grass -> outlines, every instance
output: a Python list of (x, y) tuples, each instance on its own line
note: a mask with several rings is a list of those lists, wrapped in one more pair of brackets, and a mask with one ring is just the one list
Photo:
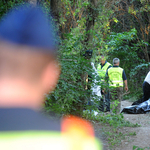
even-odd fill
[(138, 127), (141, 125), (131, 123), (131, 122), (124, 120), (123, 114), (113, 114), (115, 113), (108, 114), (101, 112), (97, 113), (99, 114), (97, 115), (95, 117), (94, 112), (84, 111), (83, 116), (83, 118), (94, 121), (98, 121), (104, 124), (108, 124), (109, 126), (113, 126), (114, 128), (121, 127)]
[(134, 102), (138, 100), (139, 98), (135, 96), (128, 99), (129, 102)]
[[(100, 128), (102, 125), (102, 131), (105, 135), (107, 138), (109, 145), (110, 149), (114, 149), (115, 147), (120, 145), (122, 141), (126, 141), (129, 142), (131, 137), (136, 135), (136, 132), (131, 131), (133, 132), (128, 131), (128, 127), (138, 127), (141, 125), (131, 123), (131, 122), (125, 120), (123, 116), (123, 114), (113, 114), (115, 113), (108, 114), (101, 112), (97, 113), (99, 114), (95, 116), (93, 112), (91, 114), (89, 111), (85, 111), (83, 115), (84, 118), (90, 120), (95, 124), (97, 125), (97, 129), (99, 124)], [(100, 130), (98, 131), (100, 132)], [(100, 134), (102, 133), (98, 133)]]
[(133, 148), (133, 150), (150, 150), (150, 147), (146, 147), (142, 148), (139, 147), (134, 145)]

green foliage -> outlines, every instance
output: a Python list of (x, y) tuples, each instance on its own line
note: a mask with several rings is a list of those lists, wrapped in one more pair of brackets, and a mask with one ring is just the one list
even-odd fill
[(130, 137), (130, 136), (134, 136), (137, 134), (135, 133), (130, 132), (132, 133), (128, 132), (130, 133), (124, 133), (120, 131), (117, 131), (120, 129), (116, 130), (112, 129), (114, 130), (110, 130), (114, 132), (107, 131), (106, 133), (108, 137), (109, 135), (108, 140), (110, 146), (109, 147), (113, 149), (117, 146), (119, 146), (121, 144), (122, 140), (125, 140), (129, 141)]
[(130, 30), (132, 31), (120, 33), (116, 33), (112, 32), (109, 37), (108, 40), (107, 44), (109, 49), (109, 57), (112, 59), (116, 57), (117, 57), (121, 60), (120, 62), (120, 66), (124, 68), (126, 72), (130, 72), (129, 71), (131, 68), (131, 66), (135, 67), (137, 63), (140, 62), (140, 59), (138, 58), (137, 51), (139, 48), (138, 43), (135, 43), (137, 36), (136, 37), (137, 31), (134, 29)]
[(113, 113), (109, 114), (103, 113), (99, 113), (98, 115), (94, 115), (94, 112), (90, 113), (89, 111), (84, 111), (83, 117), (86, 119), (91, 120), (98, 121), (104, 124), (106, 124), (113, 127), (113, 128), (124, 127), (139, 127), (139, 125), (137, 124), (133, 124), (128, 121), (125, 121), (123, 115), (124, 114), (117, 114)]
[(146, 150), (150, 149), (150, 147), (146, 147), (142, 148), (139, 147), (134, 145), (133, 148), (133, 150)]
[(116, 109), (118, 105), (120, 102), (117, 100), (114, 101), (114, 102), (110, 104), (110, 109), (111, 109), (113, 113), (117, 113), (117, 109)]
[[(122, 67), (125, 71), (128, 80), (128, 84), (129, 88), (131, 94), (135, 96), (136, 94), (141, 95), (143, 79), (146, 74), (145, 72), (147, 72), (146, 66), (149, 67), (146, 65), (138, 65), (144, 63), (145, 63), (145, 61), (140, 59), (138, 53), (140, 50), (141, 52), (141, 47), (145, 45), (146, 43), (137, 39), (137, 31), (135, 28), (128, 32), (118, 33), (116, 33), (112, 32), (108, 38), (108, 42), (107, 43), (109, 51), (109, 59), (113, 60), (113, 58), (118, 57), (120, 60), (120, 67)], [(135, 88), (136, 86), (136, 90)]]
[[(86, 75), (92, 76), (92, 71), (90, 63), (91, 60), (85, 59), (84, 55), (86, 50), (93, 50), (93, 56), (92, 61), (95, 62), (95, 56), (97, 55), (97, 51), (101, 45), (99, 45), (99, 41), (103, 36), (100, 29), (103, 28), (103, 33), (106, 33), (109, 27), (107, 25), (109, 17), (110, 11), (107, 15), (107, 12), (102, 5), (97, 5), (95, 6), (90, 2), (86, 0), (81, 0), (76, 3), (70, 0), (66, 0), (61, 2), (60, 13), (59, 25), (61, 28), (62, 33), (61, 36), (63, 37), (60, 42), (59, 51), (59, 59), (61, 66), (61, 73), (59, 81), (55, 91), (46, 97), (46, 109), (52, 110), (56, 112), (76, 114), (82, 114), (83, 109), (88, 101), (93, 98), (94, 104), (91, 109), (95, 109), (97, 104), (98, 97), (92, 95), (90, 87), (93, 83), (94, 77), (93, 75), (92, 79), (88, 79), (88, 83), (84, 81), (86, 81)], [(86, 24), (88, 19), (93, 18), (91, 17), (95, 17), (95, 25), (91, 29), (87, 31), (87, 26)], [(91, 35), (90, 41), (86, 42), (85, 41), (87, 34)], [(94, 14), (90, 14), (89, 8), (93, 9)], [(99, 2), (104, 3), (103, 0)], [(101, 11), (104, 14), (100, 14)], [(72, 18), (72, 20), (69, 19)], [(106, 16), (104, 17), (101, 16)]]
[[(63, 34), (63, 38), (61, 42), (60, 41), (59, 53), (62, 72), (57, 87), (55, 91), (48, 99), (49, 103), (51, 103), (51, 99), (56, 99), (54, 100), (59, 108), (60, 112), (68, 113), (72, 113), (74, 109), (78, 113), (80, 107), (83, 108), (86, 102), (91, 98), (93, 98), (90, 90), (85, 90), (86, 84), (82, 77), (84, 75), (91, 72), (90, 65), (89, 66), (90, 61), (84, 59), (83, 55), (87, 49), (93, 50), (93, 56), (92, 61), (97, 64), (97, 60), (96, 60), (98, 52), (108, 55), (108, 61), (111, 62), (114, 57), (118, 57), (121, 61), (120, 66), (125, 70), (127, 77), (129, 86), (129, 90), (135, 94), (139, 93), (139, 90), (142, 84), (141, 79), (137, 86), (138, 86), (137, 90), (135, 90), (135, 77), (133, 81), (133, 73), (130, 74), (131, 70), (134, 72), (134, 68), (145, 61), (140, 59), (138, 54), (143, 46), (148, 43), (139, 40), (137, 36), (137, 31), (134, 27), (131, 31), (125, 32), (120, 33), (110, 32), (109, 19), (110, 15), (114, 12), (111, 9), (107, 11), (104, 6), (95, 7), (99, 15), (96, 18), (95, 23), (93, 29), (86, 32), (86, 24), (87, 16), (82, 13), (81, 15), (82, 10), (86, 10), (86, 8), (91, 4), (85, 5), (88, 1), (84, 1), (84, 3), (75, 4), (69, 0), (65, 0), (62, 5), (64, 9), (60, 19), (60, 25), (62, 29), (65, 24), (73, 27), (66, 31), (66, 26), (64, 27)], [(88, 32), (91, 36), (91, 41), (85, 44), (85, 39)], [(69, 23), (69, 16), (73, 15), (75, 18)], [(76, 11), (72, 11), (74, 7), (76, 7)], [(80, 15), (83, 17), (76, 17)], [(142, 77), (139, 73), (138, 76)], [(112, 18), (115, 20), (118, 18)], [(46, 105), (50, 108), (51, 106)], [(59, 111), (57, 109), (52, 109)]]
[[(119, 33), (111, 32), (110, 24), (112, 19), (116, 24), (121, 22), (114, 14), (118, 1), (114, 6), (114, 3), (108, 2), (101, 0), (97, 1), (95, 5), (92, 1), (84, 0), (75, 1), (69, 0), (59, 1), (59, 18), (56, 31), (60, 31), (59, 46), (59, 60), (61, 67), (61, 73), (59, 81), (55, 91), (46, 95), (46, 109), (50, 111), (54, 111), (60, 113), (65, 113), (82, 114), (82, 111), (86, 104), (90, 99), (94, 99), (95, 104), (92, 109), (95, 109), (99, 98), (91, 94), (91, 90), (90, 88), (93, 83), (93, 80), (87, 83), (85, 80), (86, 74), (91, 75), (92, 70), (90, 64), (90, 60), (98, 64), (97, 57), (98, 53), (102, 53), (108, 56), (108, 61), (111, 62), (114, 57), (118, 57), (121, 61), (120, 66), (125, 70), (128, 80), (130, 90), (134, 94), (141, 93), (141, 87), (145, 73), (147, 69), (146, 65), (145, 60), (138, 58), (144, 46), (149, 46), (148, 42), (140, 40), (138, 37), (139, 30), (137, 31), (134, 25), (131, 30), (127, 32), (123, 32)], [(10, 8), (14, 7), (23, 2), (23, 0), (6, 1), (0, 1), (0, 17), (7, 12)], [(46, 9), (46, 13), (49, 14), (51, 2), (42, 0), (41, 4)], [(93, 50), (93, 55), (92, 59), (88, 60), (83, 56), (86, 50)], [(145, 9), (149, 10), (148, 3), (144, 0), (140, 2), (143, 4), (143, 8), (147, 5)], [(92, 27), (87, 31), (88, 24), (87, 20), (94, 22)], [(130, 6), (129, 14), (134, 14), (139, 11), (136, 11)], [(90, 38), (89, 41), (85, 42), (87, 34), (90, 34)], [(90, 13), (91, 8), (94, 13)], [(135, 91), (135, 86), (137, 87)], [(130, 2), (133, 3), (134, 1)]]
[(104, 113), (98, 113), (96, 116), (93, 110), (92, 112), (88, 111), (84, 111), (83, 117), (86, 119), (91, 120), (94, 124), (97, 123), (98, 123), (103, 126), (103, 131), (106, 136), (109, 143), (110, 148), (112, 148), (112, 149), (116, 146), (118, 146), (121, 142), (121, 140), (125, 140), (125, 139), (129, 140), (130, 136), (135, 136), (136, 134), (136, 132), (128, 132), (127, 129), (129, 127), (138, 127), (141, 125), (131, 123), (131, 122), (124, 120), (123, 114), (116, 114), (112, 113), (108, 114)]
[(136, 135), (136, 132), (130, 132), (129, 135), (134, 136)]
[[(59, 48), (59, 59), (61, 66), (61, 73), (60, 78), (55, 91), (49, 95), (48, 94), (47, 100), (48, 102), (46, 106), (50, 109), (56, 112), (75, 114), (76, 115), (82, 114), (83, 108), (86, 103), (89, 99), (90, 95), (90, 90), (87, 90), (87, 84), (83, 78), (85, 78), (88, 73), (89, 75), (92, 71), (91, 69), (89, 60), (86, 60), (82, 53), (83, 48), (84, 50), (84, 45), (80, 42), (84, 35), (82, 31), (82, 28), (74, 28), (71, 32), (65, 35), (65, 39), (62, 42)], [(57, 106), (58, 107), (60, 108), (58, 110)]]
[(3, 1), (1, 0), (0, 3), (0, 18), (4, 15), (12, 8), (19, 5), (19, 4), (23, 3), (23, 0), (17, 0), (11, 1), (13, 0)]
[[(97, 58), (98, 52), (108, 56), (108, 61), (112, 63), (112, 59), (117, 56), (121, 61), (120, 66), (125, 70), (128, 80), (130, 90), (134, 94), (141, 93), (141, 86), (149, 66), (149, 63), (146, 64), (144, 59), (140, 59), (139, 56), (145, 47), (149, 45), (148, 41), (144, 40), (144, 37), (142, 42), (138, 36), (141, 31), (132, 24), (128, 29), (132, 29), (127, 32), (122, 32), (124, 29), (120, 26), (121, 20), (114, 13), (118, 3), (118, 0), (114, 6), (109, 0), (109, 2), (102, 0), (97, 1), (95, 6), (90, 2), (92, 1), (84, 0), (75, 1), (69, 0), (63, 0), (59, 6), (59, 18), (56, 30), (60, 31), (59, 48), (58, 55), (59, 53), (59, 60), (61, 68), (61, 74), (57, 85), (55, 91), (50, 93), (45, 96), (45, 109), (49, 112), (53, 111), (62, 114), (72, 114), (81, 116), (83, 112), (83, 119), (84, 118), (90, 120), (94, 122), (99, 122), (109, 128), (105, 132), (109, 137), (108, 139), (112, 146), (116, 145), (122, 139), (126, 136), (133, 136), (137, 134), (135, 132), (131, 133), (122, 133), (121, 130), (125, 127), (138, 127), (138, 124), (133, 124), (128, 121), (125, 121), (122, 114), (118, 115), (114, 113), (111, 114), (99, 113), (96, 117), (93, 110), (98, 111), (96, 107), (99, 98), (94, 95), (92, 95), (90, 87), (93, 85), (94, 76), (87, 84), (86, 79), (87, 74), (92, 76), (91, 74), (93, 71), (90, 65), (90, 60), (98, 64)], [(23, 2), (23, 0), (10, 0), (6, 2), (4, 1), (0, 1), (0, 17), (6, 13), (7, 13), (9, 9)], [(149, 7), (146, 0), (140, 0), (143, 5), (140, 11), (143, 13), (144, 11), (149, 12)], [(92, 59), (88, 60), (83, 56), (86, 50), (93, 50), (93, 55)], [(92, 107), (89, 106), (88, 110), (82, 112), (86, 104), (90, 99), (93, 99), (95, 105)], [(46, 13), (49, 14), (50, 10), (50, 5), (49, 1), (42, 1), (43, 8), (46, 8)], [(135, 10), (131, 7), (129, 7), (128, 14), (127, 16), (137, 15), (139, 10)], [(87, 27), (88, 25), (87, 20), (94, 22), (92, 27), (87, 32)], [(111, 19), (115, 24), (115, 33), (110, 27)], [(86, 42), (86, 35), (90, 33), (90, 40)], [(91, 14), (89, 10), (93, 9), (92, 10), (96, 13)], [(134, 145), (134, 149), (141, 149)], [(129, 22), (135, 22), (134, 19)], [(116, 33), (121, 29), (120, 33)], [(100, 84), (99, 82), (96, 84)]]
[(133, 85), (134, 83), (134, 87), (137, 87), (135, 88), (134, 89), (134, 93), (138, 98), (139, 99), (142, 97), (143, 93), (142, 89), (142, 85), (144, 81), (144, 79), (146, 76), (148, 72), (150, 67), (150, 63), (142, 63), (144, 64), (137, 65), (135, 68), (131, 69), (129, 76), (130, 74), (130, 80), (132, 83)]
[[(84, 95), (86, 91), (84, 89), (82, 85), (81, 78), (81, 64), (78, 64), (81, 62), (70, 61), (64, 60), (64, 63), (62, 60), (62, 65), (61, 70), (62, 68), (62, 74), (61, 72), (60, 78), (55, 91), (49, 95), (49, 103), (51, 103), (52, 100), (53, 102), (57, 107), (55, 107), (53, 106), (52, 108), (49, 104), (51, 110), (52, 109), (54, 107), (54, 108), (54, 111), (59, 112), (58, 110), (59, 108), (60, 112), (68, 113), (72, 113), (72, 110), (76, 110), (76, 104), (79, 103), (77, 104), (81, 103), (82, 105), (82, 95)], [(57, 104), (59, 105), (56, 105)]]
[(94, 56), (94, 60), (92, 61), (97, 62), (98, 60), (97, 61), (98, 53), (103, 54), (104, 54), (106, 57), (109, 51), (108, 46), (108, 44), (106, 42), (107, 37), (110, 33), (110, 29), (109, 22), (110, 17), (113, 13), (114, 12), (110, 9), (106, 9), (104, 6), (105, 1), (101, 0), (99, 2), (99, 8), (98, 6), (97, 10), (99, 13), (99, 14), (96, 19), (93, 29), (92, 31), (91, 29), (92, 40), (90, 44), (88, 45), (95, 51)]

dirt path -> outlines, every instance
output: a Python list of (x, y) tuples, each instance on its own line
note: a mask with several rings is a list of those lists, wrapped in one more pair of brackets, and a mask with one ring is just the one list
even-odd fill
[[(136, 132), (136, 136), (132, 136), (129, 140), (123, 141), (122, 142), (120, 146), (115, 149), (116, 150), (132, 150), (134, 145), (139, 147), (142, 148), (146, 147), (150, 147), (150, 113), (148, 114), (124, 114), (125, 121), (126, 120), (127, 120), (133, 123), (137, 123), (141, 125), (141, 127), (131, 128), (126, 128), (126, 130), (132, 132)], [(131, 106), (132, 102), (126, 101), (122, 101), (122, 108), (126, 107), (127, 106)]]
[[(150, 147), (150, 113), (148, 114), (124, 114), (124, 116), (125, 120), (130, 121), (132, 123), (142, 125), (139, 127), (123, 127), (122, 129), (122, 133), (135, 133), (135, 135), (127, 136), (123, 141), (122, 139), (120, 145), (112, 149), (115, 150), (133, 150), (133, 146), (138, 146), (140, 148)], [(99, 124), (95, 125), (95, 132), (98, 133), (99, 133), (98, 136), (101, 140), (103, 144), (103, 150), (110, 150), (109, 147), (107, 140), (107, 136), (106, 138), (105, 135), (102, 130), (103, 126), (102, 126)], [(124, 102), (123, 100), (121, 104), (122, 108), (123, 108), (127, 106), (131, 106), (131, 104), (133, 103), (126, 100)], [(147, 150), (149, 149), (145, 149), (143, 150)], [(140, 150), (138, 149), (137, 149), (135, 150)]]

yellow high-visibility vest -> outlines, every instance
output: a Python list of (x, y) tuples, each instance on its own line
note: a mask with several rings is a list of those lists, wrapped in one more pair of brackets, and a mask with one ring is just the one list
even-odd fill
[(122, 79), (123, 69), (120, 67), (112, 67), (108, 69), (109, 82), (109, 86), (112, 87), (123, 87), (123, 77)]
[(97, 71), (99, 76), (103, 79), (105, 76), (106, 72), (108, 68), (111, 64), (108, 62), (107, 61), (103, 67), (102, 68), (100, 64), (98, 64)]
[(62, 127), (61, 132), (57, 131), (41, 130), (27, 130), (21, 131), (23, 130), (9, 131), (0, 131), (0, 149), (3, 150), (102, 150), (102, 143), (95, 137), (94, 133), (94, 129), (90, 123), (83, 119), (72, 116), (69, 116), (62, 120), (62, 122), (61, 129)]

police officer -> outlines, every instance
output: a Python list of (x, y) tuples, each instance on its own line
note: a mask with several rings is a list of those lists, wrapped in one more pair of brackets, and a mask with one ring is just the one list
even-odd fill
[(54, 41), (56, 41), (53, 27), (51, 22), (49, 22), (42, 9), (39, 7), (28, 5), (24, 5), (12, 10), (0, 21), (0, 149), (5, 150), (41, 150), (45, 149), (58, 150), (66, 150), (79, 149), (86, 150), (87, 147), (94, 150), (102, 149), (98, 140), (95, 138), (92, 126), (87, 122), (81, 119), (74, 117), (70, 117), (66, 119), (62, 119), (62, 123), (53, 119), (50, 119), (44, 116), (37, 111), (43, 102), (43, 97), (45, 93), (50, 92), (55, 88), (60, 72), (59, 66), (57, 60), (57, 46)]
[(113, 61), (113, 67), (109, 68), (106, 74), (108, 76), (109, 80), (109, 87), (111, 95), (111, 99), (112, 101), (116, 100), (118, 101), (118, 105), (117, 106), (116, 105), (114, 109), (118, 114), (120, 111), (121, 107), (121, 103), (123, 91), (123, 86), (125, 83), (125, 90), (128, 91), (127, 79), (126, 76), (125, 72), (123, 68), (119, 67), (120, 62), (119, 58), (114, 58)]
[(101, 55), (100, 62), (97, 67), (97, 71), (99, 75), (100, 76), (102, 81), (104, 81), (106, 72), (112, 65), (108, 62), (107, 63), (106, 59), (104, 55)]
[[(113, 66), (108, 62), (107, 63), (106, 59), (104, 55), (101, 55), (100, 62), (97, 67), (97, 70), (99, 77), (100, 75), (101, 81), (100, 80), (101, 86), (101, 95), (102, 95), (104, 96), (100, 99), (102, 100), (99, 102), (103, 104), (100, 104), (100, 110), (108, 112), (106, 111), (110, 111), (110, 107), (109, 105), (110, 101), (109, 96), (109, 92), (107, 88), (106, 82), (105, 81), (105, 77), (107, 70), (111, 67)], [(105, 103), (106, 105), (106, 110), (104, 110), (105, 108)]]

